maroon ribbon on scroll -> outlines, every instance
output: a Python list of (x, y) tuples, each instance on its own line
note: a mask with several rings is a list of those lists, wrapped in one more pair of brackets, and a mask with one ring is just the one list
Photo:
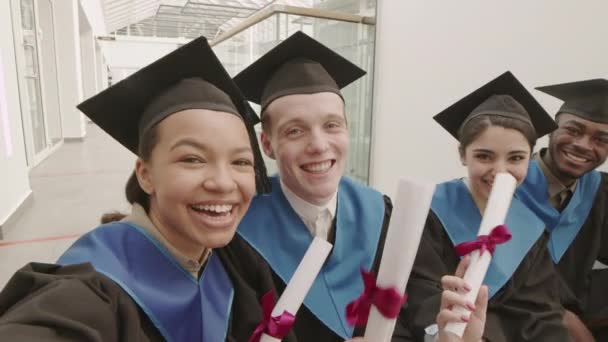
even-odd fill
[(364, 291), (357, 299), (348, 304), (346, 308), (346, 316), (348, 323), (352, 326), (358, 326), (365, 325), (367, 322), (372, 303), (382, 315), (387, 318), (396, 318), (399, 314), (401, 307), (407, 300), (407, 295), (402, 295), (393, 287), (387, 288), (383, 288), (376, 285), (376, 280), (372, 272), (368, 272), (362, 269), (361, 272), (364, 284)]
[(468, 254), (476, 250), (480, 250), (480, 256), (486, 250), (493, 254), (498, 244), (502, 244), (508, 242), (512, 236), (508, 228), (504, 225), (499, 225), (492, 229), (489, 235), (482, 235), (478, 236), (475, 240), (467, 242), (462, 243), (455, 246), (455, 251), (459, 256), (463, 256)]
[(247, 342), (259, 342), (263, 334), (267, 334), (267, 335), (275, 338), (282, 339), (289, 333), (295, 321), (295, 316), (289, 312), (285, 311), (279, 316), (272, 317), (272, 313), (275, 303), (274, 297), (275, 293), (271, 290), (262, 297), (261, 300), (263, 315), (263, 320), (257, 327), (252, 335)]

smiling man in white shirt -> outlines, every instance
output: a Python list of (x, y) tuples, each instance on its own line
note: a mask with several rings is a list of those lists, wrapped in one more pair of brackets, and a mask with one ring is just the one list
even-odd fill
[(355, 329), (347, 323), (345, 309), (348, 303), (358, 297), (363, 290), (360, 268), (377, 271), (392, 206), (387, 196), (344, 176), (349, 147), (349, 135), (344, 100), (340, 89), (362, 77), (366, 72), (302, 32), (297, 32), (236, 76), (235, 80), (249, 101), (260, 104), (263, 132), (261, 139), (264, 152), (278, 163), (279, 175), (272, 179), (273, 193), (255, 197), (248, 213), (239, 227), (238, 233), (255, 248), (272, 269), (277, 287), (281, 293), (315, 235), (335, 245), (331, 253), (298, 312), (293, 331), (300, 341), (343, 341), (362, 334), (361, 329)]

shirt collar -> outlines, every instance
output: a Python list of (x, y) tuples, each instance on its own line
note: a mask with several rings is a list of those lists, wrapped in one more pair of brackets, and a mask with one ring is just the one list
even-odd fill
[(148, 233), (150, 234), (168, 250), (173, 257), (182, 267), (196, 278), (197, 278), (201, 269), (211, 250), (200, 260), (194, 260), (186, 256), (173, 246), (170, 243), (162, 234), (150, 219), (144, 208), (140, 205), (134, 202), (131, 214), (121, 220), (133, 223), (144, 229)]
[(337, 191), (325, 205), (319, 206), (308, 202), (298, 196), (292, 191), (281, 181), (280, 184), (285, 196), (292, 207), (301, 218), (306, 221), (314, 222), (318, 216), (322, 211), (327, 209), (329, 212), (332, 220), (334, 219), (337, 208)]
[(578, 180), (573, 183), (569, 188), (562, 184), (557, 177), (551, 171), (544, 161), (542, 157), (546, 152), (547, 154), (549, 150), (543, 149), (541, 151), (535, 154), (534, 158), (537, 162), (547, 181), (549, 198), (553, 198), (557, 196), (565, 190), (575, 191)]

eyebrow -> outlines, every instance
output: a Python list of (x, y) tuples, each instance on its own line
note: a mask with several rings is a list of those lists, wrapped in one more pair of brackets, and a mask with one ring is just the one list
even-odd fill
[[(586, 127), (582, 124), (581, 123), (574, 120), (569, 120), (564, 123), (564, 125), (569, 124), (571, 124), (581, 129), (586, 129)], [(594, 135), (598, 135), (603, 137), (608, 136), (608, 131), (604, 130), (597, 130)]]
[(346, 119), (344, 115), (334, 113), (330, 113), (327, 115), (327, 119), (331, 119), (345, 121)]
[(565, 122), (564, 121), (564, 125), (566, 125), (570, 124), (576, 126), (578, 128), (584, 129), (585, 127), (584, 125), (579, 122), (578, 122), (574, 120), (570, 120)]
[[(189, 138), (183, 138), (171, 146), (170, 151), (175, 149), (181, 146), (188, 146), (192, 147), (201, 151), (207, 151), (209, 148), (203, 144), (193, 139)], [(248, 152), (251, 153), (253, 152), (251, 146), (242, 146), (234, 149), (230, 152), (236, 154)]]
[(251, 147), (247, 146), (248, 147), (244, 147), (234, 148), (236, 149), (232, 150), (232, 153), (236, 154), (245, 153), (253, 153), (253, 151)]
[[(482, 152), (492, 154), (496, 153), (493, 151), (488, 149), (478, 148), (479, 149), (474, 149), (473, 152)], [(513, 150), (515, 151), (511, 151), (507, 154), (518, 154), (522, 153), (524, 154), (528, 153), (527, 151), (523, 150)]]
[(184, 146), (188, 146), (201, 150), (206, 150), (207, 148), (202, 144), (193, 139), (189, 138), (184, 138), (186, 139), (181, 139), (179, 140), (171, 146), (170, 150), (173, 150), (179, 147)]
[(480, 148), (476, 148), (478, 149), (474, 149), (473, 152), (483, 152), (487, 153), (494, 154), (494, 151), (486, 149)]
[[(304, 120), (298, 117), (292, 119), (277, 126), (279, 130), (281, 130), (286, 126), (292, 124), (306, 124), (308, 123)], [(325, 117), (324, 116), (324, 120), (335, 120), (346, 121), (346, 119), (344, 115), (335, 113), (327, 113)]]

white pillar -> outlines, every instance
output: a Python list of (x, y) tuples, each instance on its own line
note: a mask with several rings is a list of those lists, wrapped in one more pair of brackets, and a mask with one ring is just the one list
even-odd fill
[(96, 50), (96, 60), (97, 82), (97, 92), (100, 92), (108, 87), (108, 78), (107, 69), (105, 61), (100, 44), (96, 42), (95, 44)]
[(85, 121), (81, 112), (75, 106), (83, 100), (80, 39), (79, 28), (79, 5), (77, 0), (63, 0), (61, 1), (54, 1), (55, 29), (56, 37), (62, 41), (57, 46), (58, 76), (59, 80), (60, 98), (60, 105), (62, 116), (63, 136), (68, 139), (77, 139), (85, 137)]
[(95, 95), (97, 92), (97, 64), (95, 41), (92, 29), (87, 17), (81, 7), (79, 5), (79, 21), (80, 43), (81, 55), (82, 77), (83, 94), (85, 99)]

